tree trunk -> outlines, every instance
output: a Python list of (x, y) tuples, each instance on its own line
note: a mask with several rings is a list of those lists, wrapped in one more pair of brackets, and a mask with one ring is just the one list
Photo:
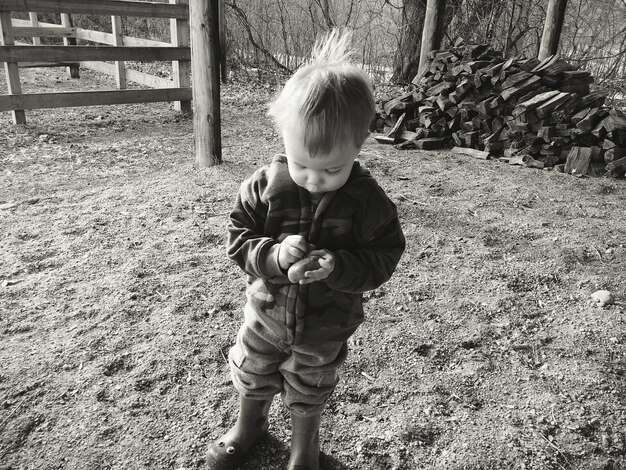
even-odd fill
[(428, 69), (429, 63), (427, 55), (430, 51), (439, 49), (444, 33), (445, 8), (446, 0), (428, 0), (421, 44), (420, 58), (418, 70), (418, 74), (422, 74)]
[(315, 0), (315, 4), (316, 3), (320, 9), (323, 18), (326, 25), (329, 30), (335, 28), (335, 22), (331, 16), (330, 5), (330, 0)]
[(403, 0), (402, 15), (402, 20), (400, 32), (400, 38), (395, 60), (394, 71), (392, 78), (392, 82), (410, 82), (417, 73), (420, 55), (421, 39), (426, 9), (426, 0)]
[(281, 63), (262, 43), (262, 37), (258, 34), (259, 40), (255, 40), (253, 32), (253, 28), (245, 12), (233, 1), (232, 3), (224, 3), (232, 9), (237, 19), (247, 32), (249, 41), (257, 53), (260, 52), (270, 61), (279, 68), (290, 74), (293, 72), (290, 69)]
[(539, 51), (538, 58), (542, 60), (557, 53), (562, 27), (564, 22), (567, 0), (550, 0), (547, 11), (541, 43)]

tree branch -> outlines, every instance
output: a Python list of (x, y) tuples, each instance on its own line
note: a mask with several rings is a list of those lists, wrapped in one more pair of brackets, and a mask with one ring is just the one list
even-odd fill
[(234, 3), (230, 3), (226, 2), (225, 4), (233, 9), (237, 18), (246, 31), (251, 44), (273, 63), (279, 68), (291, 74), (293, 71), (276, 59), (272, 53), (255, 40), (251, 25), (244, 11), (239, 6)]

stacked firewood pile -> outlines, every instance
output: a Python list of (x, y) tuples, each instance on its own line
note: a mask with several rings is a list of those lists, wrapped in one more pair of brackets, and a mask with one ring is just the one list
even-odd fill
[(382, 98), (377, 101), (376, 131), (383, 134), (376, 137), (379, 142), (392, 144), (401, 149), (415, 148), (429, 150), (454, 145), (453, 151), (484, 159), (494, 157), (506, 162), (540, 168), (551, 168), (578, 175), (607, 173), (615, 177), (622, 177), (626, 172), (626, 113), (604, 106), (606, 96), (601, 92), (589, 92), (593, 78), (588, 71), (578, 70), (559, 56), (552, 56), (544, 60), (521, 58), (503, 58), (501, 53), (486, 45), (465, 45), (458, 41), (454, 48), (430, 52), (431, 65), (428, 71), (415, 79), (406, 91), (398, 96)]

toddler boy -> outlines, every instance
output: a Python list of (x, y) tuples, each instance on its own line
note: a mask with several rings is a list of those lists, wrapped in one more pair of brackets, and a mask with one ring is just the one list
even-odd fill
[(268, 430), (268, 411), (274, 395), (279, 393), (292, 418), (291, 453), (288, 470), (319, 470), (319, 424), (323, 408), (338, 382), (338, 370), (346, 359), (348, 339), (363, 321), (362, 293), (377, 288), (391, 277), (404, 250), (405, 241), (394, 205), (367, 170), (355, 161), (366, 138), (375, 112), (371, 82), (360, 68), (350, 62), (349, 35), (335, 30), (316, 43), (311, 62), (296, 72), (270, 107), (269, 113), (282, 133), (285, 155), (276, 156), (269, 165), (259, 169), (241, 185), (235, 207), (230, 216), (228, 254), (247, 273), (248, 284), (244, 323), (229, 354), (232, 380), (241, 397), (238, 421), (226, 434), (210, 445), (208, 455), (211, 469), (237, 468), (246, 453)]

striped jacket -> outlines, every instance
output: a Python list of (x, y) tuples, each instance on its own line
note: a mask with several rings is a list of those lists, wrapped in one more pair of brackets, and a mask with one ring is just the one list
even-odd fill
[[(229, 222), (228, 255), (248, 274), (247, 308), (252, 308), (262, 322), (270, 328), (283, 331), (287, 328), (288, 336), (294, 344), (328, 341), (343, 341), (350, 336), (364, 319), (362, 292), (377, 288), (391, 277), (404, 250), (405, 242), (395, 206), (368, 171), (355, 162), (348, 181), (338, 190), (324, 194), (315, 208), (312, 204), (308, 192), (294, 183), (289, 174), (286, 156), (278, 155), (269, 165), (259, 169), (242, 184)], [(326, 279), (308, 284), (291, 284), (278, 264), (278, 245), (285, 237), (295, 234), (301, 235), (311, 244), (320, 249), (327, 249), (336, 256), (335, 270)]]

